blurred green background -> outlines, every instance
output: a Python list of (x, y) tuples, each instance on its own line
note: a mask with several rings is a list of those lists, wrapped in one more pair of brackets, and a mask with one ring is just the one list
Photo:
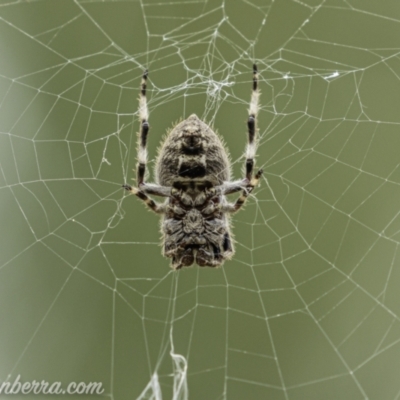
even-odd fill
[[(0, 381), (20, 376), (22, 381), (102, 382), (110, 399), (397, 399), (400, 395), (400, 269), (399, 261), (400, 203), (400, 2), (393, 0), (379, 2), (371, 0), (131, 1), (44, 1), (0, 2), (0, 322)], [(241, 177), (252, 67), (256, 60), (260, 73), (261, 102), (257, 166), (264, 166), (264, 179), (245, 209), (232, 218), (237, 254), (220, 269), (189, 268), (175, 273), (161, 254), (159, 220), (134, 198), (126, 195), (120, 186), (135, 176), (138, 89), (143, 68), (150, 69), (148, 94), (151, 130), (149, 139), (150, 171), (164, 133), (178, 120), (195, 113), (219, 131), (230, 150), (235, 178)]]

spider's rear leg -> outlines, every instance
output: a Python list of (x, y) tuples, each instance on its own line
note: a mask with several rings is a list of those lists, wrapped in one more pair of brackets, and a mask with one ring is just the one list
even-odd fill
[(171, 188), (161, 186), (153, 184), (145, 184), (144, 179), (146, 171), (147, 157), (147, 139), (149, 131), (147, 100), (146, 96), (148, 72), (146, 69), (142, 76), (141, 88), (139, 98), (139, 117), (141, 124), (141, 128), (139, 133), (138, 152), (138, 160), (136, 173), (137, 175), (137, 181), (138, 189), (126, 184), (122, 186), (128, 191), (136, 196), (146, 203), (146, 205), (156, 213), (164, 213), (166, 210), (166, 205), (157, 203), (148, 196), (150, 194), (165, 197), (169, 197), (171, 193)]
[(233, 182), (225, 185), (225, 194), (232, 193), (243, 189), (242, 194), (233, 204), (226, 204), (223, 209), (227, 212), (236, 212), (246, 203), (247, 198), (259, 181), (263, 172), (261, 168), (253, 178), (254, 161), (256, 150), (257, 116), (259, 107), (258, 72), (256, 64), (253, 64), (253, 78), (252, 93), (250, 102), (249, 113), (247, 124), (248, 130), (248, 141), (246, 149), (245, 174), (245, 179), (240, 182)]
[(139, 100), (139, 117), (141, 124), (141, 129), (139, 135), (138, 153), (137, 176), (137, 183), (139, 187), (144, 181), (144, 177), (146, 172), (147, 156), (147, 137), (149, 132), (148, 113), (146, 93), (147, 85), (148, 72), (149, 71), (145, 70), (142, 77), (141, 88)]
[(257, 127), (257, 117), (259, 105), (258, 104), (259, 97), (258, 82), (258, 71), (255, 63), (253, 66), (253, 83), (252, 92), (249, 110), (249, 115), (247, 123), (248, 131), (248, 142), (246, 150), (246, 161), (245, 165), (246, 171), (246, 178), (251, 181), (253, 172), (255, 152), (256, 152), (256, 139), (255, 139)]

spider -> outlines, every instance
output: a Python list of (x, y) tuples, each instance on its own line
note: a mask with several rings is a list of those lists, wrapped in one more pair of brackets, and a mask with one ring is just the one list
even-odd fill
[[(172, 259), (172, 268), (177, 270), (195, 263), (200, 266), (218, 267), (233, 256), (234, 248), (230, 230), (230, 214), (237, 212), (244, 204), (247, 198), (259, 181), (263, 171), (261, 169), (253, 176), (254, 160), (256, 149), (256, 120), (259, 94), (257, 66), (253, 64), (252, 92), (247, 123), (248, 131), (248, 141), (246, 151), (245, 176), (242, 180), (230, 181), (230, 164), (227, 151), (217, 134), (194, 114), (181, 122), (170, 131), (161, 147), (157, 159), (155, 170), (156, 184), (145, 182), (147, 159), (146, 145), (149, 129), (146, 94), (148, 74), (147, 70), (143, 72), (139, 102), (139, 115), (141, 126), (138, 139), (137, 188), (124, 183), (125, 189), (139, 198), (154, 212), (162, 215), (161, 229), (163, 236), (163, 255)], [(228, 202), (225, 196), (237, 192), (243, 192), (234, 203)], [(150, 195), (165, 197), (165, 201), (161, 204), (153, 200)]]

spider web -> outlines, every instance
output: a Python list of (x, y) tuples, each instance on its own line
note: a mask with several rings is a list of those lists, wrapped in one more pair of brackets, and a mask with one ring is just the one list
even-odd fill
[[(400, 395), (400, 302), (399, 235), (400, 61), (399, 57), (400, 7), (397, 1), (321, 0), (237, 1), (74, 1), (2, 1), (0, 7), (1, 52), (0, 71), (0, 106), (1, 286), (1, 380), (13, 380), (19, 373), (24, 381), (103, 382), (106, 396), (112, 399), (264, 399), (398, 399)], [(241, 177), (253, 60), (260, 70), (261, 101), (257, 166), (264, 168), (264, 178), (245, 208), (232, 218), (237, 254), (220, 269), (191, 268), (175, 273), (161, 254), (158, 218), (120, 188), (134, 176), (138, 92), (142, 70), (149, 67), (150, 169), (164, 132), (173, 122), (194, 113), (218, 129), (230, 149), (235, 178)]]

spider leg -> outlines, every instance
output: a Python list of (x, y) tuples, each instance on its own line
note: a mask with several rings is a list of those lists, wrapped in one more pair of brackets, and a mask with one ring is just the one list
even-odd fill
[(153, 211), (158, 214), (162, 214), (166, 212), (167, 206), (168, 205), (158, 203), (146, 195), (143, 191), (133, 187), (127, 184), (126, 184), (122, 186), (122, 187), (129, 192), (135, 195), (140, 199)]
[[(245, 203), (247, 199), (247, 198), (254, 188), (258, 184), (261, 177), (263, 171), (259, 170), (249, 183), (244, 189), (241, 195), (235, 202), (236, 203), (227, 203), (222, 205), (221, 207), (221, 211), (224, 212), (234, 213), (238, 211)], [(230, 192), (226, 194), (233, 193), (234, 192)], [(241, 189), (237, 190), (238, 191)]]
[(147, 100), (146, 96), (147, 82), (148, 72), (149, 71), (145, 70), (142, 77), (141, 88), (139, 100), (139, 117), (141, 124), (141, 128), (139, 136), (138, 151), (137, 178), (137, 183), (139, 187), (143, 183), (146, 170), (147, 158), (147, 138), (149, 130), (148, 115)]
[(161, 186), (156, 184), (148, 183), (143, 183), (139, 185), (140, 191), (141, 191), (146, 194), (158, 196), (163, 197), (170, 197), (172, 194), (172, 189), (171, 187)]
[(149, 131), (147, 100), (146, 95), (148, 71), (146, 69), (142, 76), (141, 87), (139, 99), (139, 118), (141, 122), (141, 129), (139, 134), (138, 151), (137, 176), (137, 182), (139, 189), (134, 188), (127, 184), (123, 185), (125, 189), (135, 195), (147, 204), (148, 207), (157, 213), (165, 213), (166, 207), (165, 205), (157, 203), (146, 195), (155, 195), (165, 197), (169, 197), (171, 194), (171, 188), (161, 186), (149, 183), (144, 183), (144, 179), (146, 171), (147, 157), (147, 138)]
[(258, 185), (261, 176), (264, 170), (260, 169), (250, 181), (246, 178), (240, 180), (229, 182), (225, 182), (221, 185), (215, 187), (209, 190), (210, 194), (209, 195), (210, 198), (216, 195), (225, 195), (232, 194), (238, 192), (242, 190), (248, 192), (247, 195), (252, 191), (254, 187)]
[(139, 116), (141, 123), (141, 128), (139, 136), (138, 151), (137, 178), (137, 183), (140, 191), (146, 194), (150, 194), (165, 197), (169, 197), (171, 194), (171, 188), (161, 186), (149, 183), (144, 183), (144, 179), (146, 171), (147, 159), (147, 139), (149, 131), (147, 100), (146, 94), (147, 84), (148, 70), (145, 70), (142, 77), (141, 88), (139, 100)]
[(222, 208), (223, 211), (232, 213), (238, 211), (246, 202), (247, 198), (254, 188), (258, 184), (263, 171), (260, 169), (253, 178), (254, 161), (256, 150), (257, 115), (259, 106), (258, 103), (259, 98), (258, 81), (258, 71), (255, 63), (253, 66), (253, 80), (252, 93), (250, 102), (249, 115), (247, 123), (248, 131), (248, 142), (246, 150), (245, 175), (246, 176), (244, 180), (233, 182), (227, 182), (219, 187), (219, 191), (223, 194), (229, 194), (243, 190), (241, 196), (237, 199), (235, 203), (231, 203), (225, 204)]
[(246, 169), (246, 178), (251, 182), (252, 177), (256, 147), (255, 134), (256, 136), (256, 119), (258, 111), (258, 102), (259, 98), (258, 83), (258, 71), (255, 63), (253, 66), (253, 85), (251, 98), (249, 111), (249, 115), (247, 123), (248, 131), (248, 142), (246, 150), (246, 161), (245, 165)]

